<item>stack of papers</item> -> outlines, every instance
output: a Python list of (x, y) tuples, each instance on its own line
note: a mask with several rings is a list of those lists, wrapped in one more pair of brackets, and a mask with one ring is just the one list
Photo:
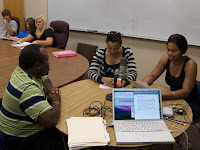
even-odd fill
[(19, 44), (11, 45), (12, 46), (16, 48), (22, 49), (26, 46), (32, 44), (29, 42), (23, 42)]
[(52, 52), (53, 55), (57, 57), (64, 57), (73, 56), (77, 56), (77, 53), (71, 50), (65, 50), (61, 51), (58, 51)]
[(103, 122), (104, 121), (102, 117), (70, 117), (72, 118), (65, 120), (67, 121), (68, 131), (68, 145), (70, 149), (73, 149), (89, 147), (94, 146), (103, 146), (108, 145), (108, 144), (110, 141), (109, 135), (106, 130), (106, 128)]

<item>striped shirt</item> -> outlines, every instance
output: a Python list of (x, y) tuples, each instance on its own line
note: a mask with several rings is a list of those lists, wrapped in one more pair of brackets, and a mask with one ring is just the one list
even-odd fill
[(0, 128), (1, 132), (2, 132), (9, 135), (20, 137), (26, 137), (42, 131), (46, 128), (37, 122), (39, 116), (41, 115), (52, 108), (52, 107), (48, 102), (46, 96), (46, 92), (44, 87), (43, 84), (46, 79), (46, 76), (41, 77), (41, 79), (36, 78), (25, 72), (18, 66), (14, 71), (12, 74), (4, 94), (0, 111)]
[[(101, 77), (113, 77), (113, 75), (115, 71), (115, 69), (119, 69), (120, 63), (118, 64), (112, 65), (108, 65), (105, 60), (105, 58), (106, 48), (104, 49), (99, 49), (93, 57), (93, 59), (88, 72), (88, 77), (93, 80), (97, 82), (98, 83), (102, 83), (101, 79), (103, 78)], [(129, 83), (128, 79), (133, 81), (136, 80), (137, 74), (136, 65), (135, 61), (134, 56), (131, 49), (127, 47), (122, 47), (123, 51), (122, 56), (123, 57), (127, 58), (127, 62), (128, 74), (126, 77), (125, 82), (126, 82), (124, 86), (128, 85)], [(98, 72), (99, 68), (100, 70), (100, 75)]]

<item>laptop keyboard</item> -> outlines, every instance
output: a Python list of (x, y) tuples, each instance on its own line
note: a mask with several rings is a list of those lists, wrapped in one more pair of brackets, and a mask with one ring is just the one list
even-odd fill
[(162, 131), (164, 130), (163, 126), (163, 122), (134, 122), (136, 123), (130, 122), (125, 122), (121, 123), (121, 132), (137, 132), (141, 131), (139, 132), (143, 131), (146, 132), (150, 131), (148, 132), (155, 131)]

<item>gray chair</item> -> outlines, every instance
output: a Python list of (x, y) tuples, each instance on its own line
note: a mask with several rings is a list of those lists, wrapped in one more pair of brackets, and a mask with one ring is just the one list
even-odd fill
[[(77, 48), (76, 52), (79, 54), (83, 55), (89, 62), (90, 65), (92, 61), (93, 60), (93, 56), (94, 56), (98, 48), (98, 46), (94, 45), (87, 44), (83, 43), (79, 43), (77, 44)], [(87, 72), (77, 80), (81, 80), (88, 79), (88, 77)]]

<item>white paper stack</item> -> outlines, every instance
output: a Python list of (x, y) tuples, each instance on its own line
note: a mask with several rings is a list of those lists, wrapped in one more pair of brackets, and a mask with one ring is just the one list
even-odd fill
[(106, 128), (103, 122), (104, 121), (102, 117), (70, 117), (72, 118), (65, 120), (67, 121), (68, 129), (68, 145), (70, 149), (75, 149), (79, 148), (79, 149), (87, 147), (96, 146), (103, 146), (108, 145), (108, 144), (110, 141), (109, 135), (106, 130)]
[(32, 44), (29, 42), (23, 42), (19, 44), (11, 45), (12, 46), (16, 48), (22, 49), (26, 46)]

